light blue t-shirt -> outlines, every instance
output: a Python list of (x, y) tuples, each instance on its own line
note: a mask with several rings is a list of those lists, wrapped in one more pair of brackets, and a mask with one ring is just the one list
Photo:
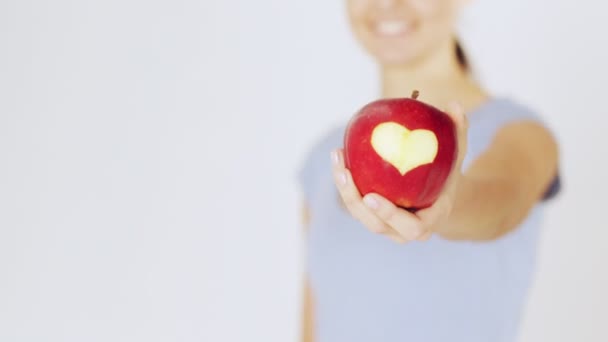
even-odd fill
[[(331, 174), (330, 150), (343, 146), (342, 141), (345, 126), (333, 130), (312, 149), (300, 171), (300, 180), (311, 215), (308, 239), (308, 272), (315, 298), (315, 326), (316, 342), (515, 342), (526, 298), (534, 275), (537, 245), (542, 213), (542, 203), (538, 204), (516, 230), (496, 241), (479, 243), (471, 242), (452, 242), (436, 237), (426, 242), (414, 242), (400, 246), (384, 236), (375, 235), (367, 230), (341, 207)], [(533, 112), (509, 100), (493, 99), (480, 106), (469, 118), (468, 152), (464, 162), (465, 168), (488, 147), (498, 129), (509, 123), (522, 120), (541, 121)]]

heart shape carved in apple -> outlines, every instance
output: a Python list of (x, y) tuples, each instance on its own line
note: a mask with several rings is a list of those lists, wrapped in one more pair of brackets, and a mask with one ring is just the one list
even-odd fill
[(415, 168), (422, 165), (428, 164), (433, 162), (438, 152), (438, 143), (437, 138), (433, 132), (429, 130), (421, 129), (411, 130), (395, 122), (385, 122), (376, 126), (373, 131), (371, 138), (372, 147), (381, 158), (396, 168), (403, 175)]

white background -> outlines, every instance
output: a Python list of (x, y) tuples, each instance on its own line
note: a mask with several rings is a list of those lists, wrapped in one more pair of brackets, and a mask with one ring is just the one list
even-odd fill
[[(308, 147), (332, 124), (343, 121), (378, 93), (375, 67), (353, 42), (344, 18), (343, 1), (136, 1), (41, 1), (7, 0), (0, 2), (0, 341), (296, 341), (303, 251), (298, 215), (299, 194), (294, 174)], [(462, 18), (462, 37), (480, 78), (497, 94), (512, 96), (541, 111), (560, 139), (565, 190), (552, 205), (544, 228), (538, 277), (526, 312), (521, 341), (608, 341), (608, 231), (605, 222), (605, 195), (608, 191), (605, 136), (608, 45), (605, 37), (608, 6), (602, 1), (579, 3), (563, 0), (514, 1), (478, 0)]]

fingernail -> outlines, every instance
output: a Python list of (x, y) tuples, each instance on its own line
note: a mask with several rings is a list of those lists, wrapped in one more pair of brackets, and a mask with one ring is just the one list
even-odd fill
[(379, 207), (379, 204), (377, 200), (371, 196), (365, 196), (363, 200), (364, 204), (369, 208), (375, 210)]
[(337, 151), (332, 151), (331, 153), (331, 157), (333, 165), (338, 165), (339, 163), (339, 157)]

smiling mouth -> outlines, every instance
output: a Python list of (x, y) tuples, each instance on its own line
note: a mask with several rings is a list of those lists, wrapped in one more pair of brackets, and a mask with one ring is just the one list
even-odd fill
[(371, 26), (371, 30), (376, 36), (390, 38), (403, 37), (407, 35), (412, 31), (414, 27), (412, 23), (402, 20), (383, 20), (374, 22)]

